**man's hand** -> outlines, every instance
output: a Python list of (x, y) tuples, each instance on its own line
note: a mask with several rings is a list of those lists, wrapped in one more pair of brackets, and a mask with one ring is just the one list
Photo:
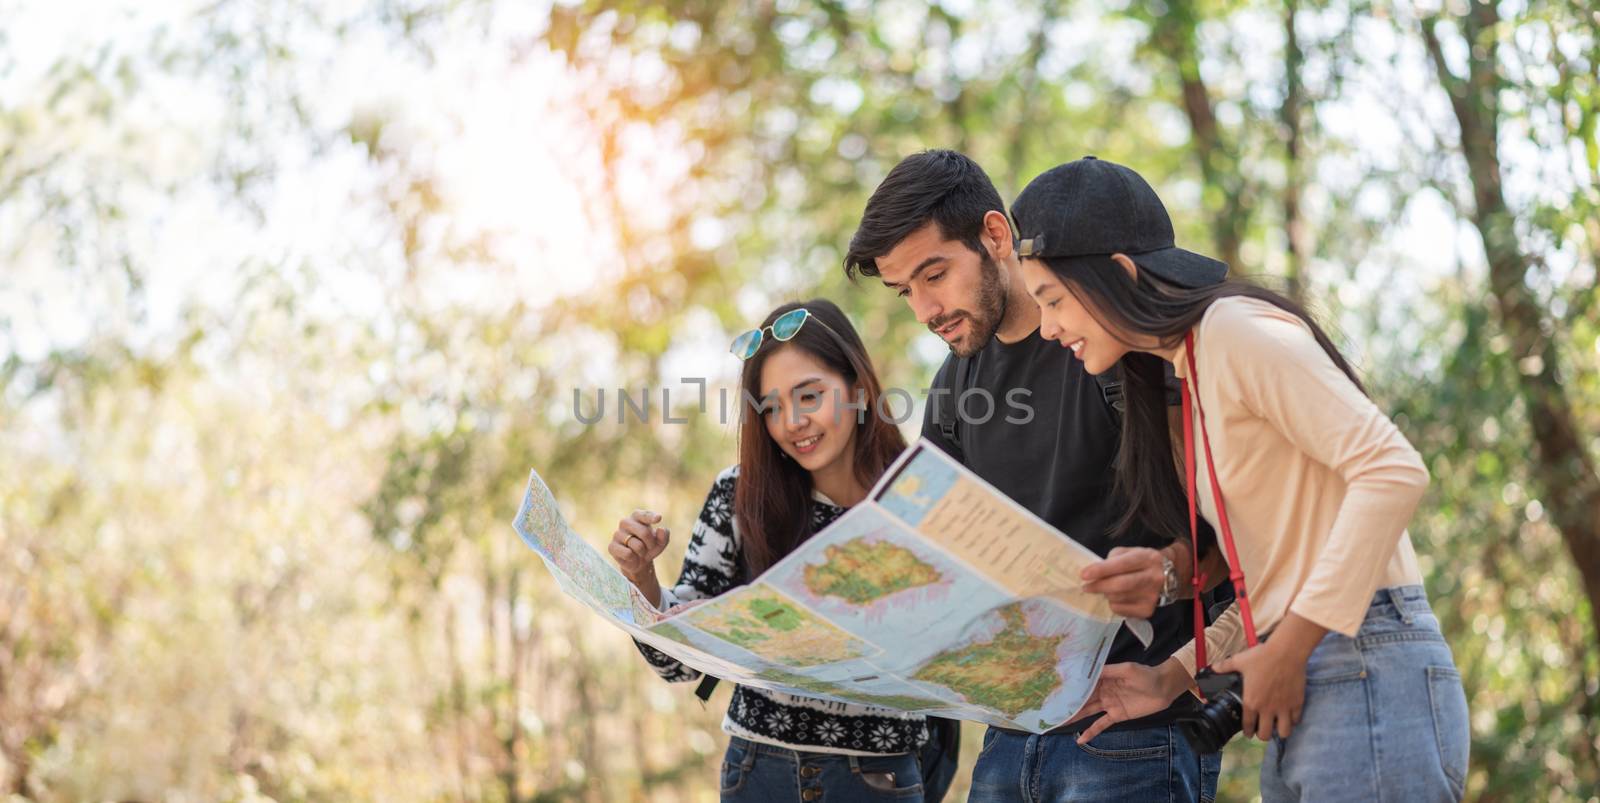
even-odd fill
[(1163, 552), (1154, 549), (1139, 547), (1120, 547), (1112, 549), (1105, 560), (1092, 564), (1081, 571), (1085, 591), (1105, 595), (1113, 613), (1126, 617), (1143, 619), (1153, 615), (1165, 584), (1165, 576), (1163, 570)]
[(1169, 659), (1156, 668), (1134, 663), (1120, 663), (1105, 666), (1094, 691), (1071, 721), (1104, 712), (1103, 716), (1080, 734), (1076, 743), (1085, 744), (1116, 723), (1160, 712), (1188, 688), (1192, 680), (1182, 665), (1175, 660)]
[(1271, 641), (1248, 649), (1216, 664), (1215, 672), (1239, 672), (1243, 679), (1242, 732), (1264, 741), (1275, 735), (1287, 739), (1303, 713), (1307, 660), (1327, 630), (1292, 612), (1275, 630)]

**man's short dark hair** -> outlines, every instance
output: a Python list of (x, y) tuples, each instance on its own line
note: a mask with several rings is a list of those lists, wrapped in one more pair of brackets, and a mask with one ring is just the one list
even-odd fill
[(1004, 203), (989, 177), (975, 161), (960, 153), (949, 150), (930, 150), (908, 156), (893, 168), (869, 199), (860, 224), (850, 243), (844, 262), (847, 277), (854, 280), (857, 271), (866, 276), (879, 276), (876, 259), (894, 249), (899, 243), (931, 221), (936, 223), (943, 239), (959, 241), (982, 257), (987, 255), (981, 239), (984, 215), (991, 210), (1005, 214)]

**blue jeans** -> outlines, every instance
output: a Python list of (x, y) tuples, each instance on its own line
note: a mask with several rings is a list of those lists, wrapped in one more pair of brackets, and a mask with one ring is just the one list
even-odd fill
[(1408, 586), (1379, 590), (1355, 638), (1329, 633), (1308, 660), (1305, 702), (1301, 721), (1287, 740), (1275, 738), (1268, 744), (1260, 777), (1263, 803), (1308, 799), (1320, 801), (1458, 801), (1463, 797), (1470, 741), (1467, 704), (1458, 671), (1421, 586)]
[(942, 720), (929, 718), (930, 738), (917, 755), (924, 789), (924, 800), (928, 803), (941, 803), (952, 784), (959, 765), (960, 739), (960, 722), (953, 720)]
[(1199, 755), (1190, 746), (1176, 726), (1162, 725), (1142, 729), (1104, 732), (1083, 747), (1076, 744), (1077, 733), (1036, 735), (993, 728), (988, 729), (973, 774), (969, 803), (1088, 801), (1214, 801), (1220, 768), (1220, 753)]
[(721, 800), (725, 803), (814, 803), (818, 801), (870, 801), (887, 800), (920, 802), (924, 799), (922, 780), (915, 753), (864, 757), (804, 752), (754, 742), (731, 736), (721, 771)]

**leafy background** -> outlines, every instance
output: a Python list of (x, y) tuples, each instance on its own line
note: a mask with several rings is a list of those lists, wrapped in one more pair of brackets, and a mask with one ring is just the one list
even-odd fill
[[(847, 307), (891, 385), (922, 389), (944, 349), (889, 292), (845, 281), (839, 259), (867, 195), (898, 158), (925, 147), (957, 147), (984, 163), (1007, 199), (1043, 168), (1089, 153), (1135, 166), (1159, 188), (1186, 243), (1303, 296), (1323, 316), (1428, 462), (1435, 482), (1411, 529), (1472, 703), (1471, 799), (1600, 800), (1600, 344), (1595, 267), (1600, 238), (1600, 15), (1580, 3), (1230, 1), (495, 3), (478, 0), (389, 0), (50, 4), (0, 0), (0, 786), (12, 800), (714, 800), (724, 689), (707, 705), (655, 679), (622, 636), (566, 599), (508, 526), (529, 467), (547, 477), (576, 526), (598, 542), (634, 506), (660, 508), (678, 535), (661, 566), (670, 575), (710, 477), (733, 458), (733, 428), (716, 397), (734, 379), (725, 339), (780, 300), (822, 294)], [(1251, 799), (1260, 750), (1238, 743), (1226, 753), (1223, 798)], [(617, 419), (618, 394), (653, 387), (650, 420)], [(590, 413), (605, 390), (608, 416), (587, 426), (575, 408)], [(706, 413), (683, 377), (710, 381)], [(980, 728), (966, 728), (969, 767)]]

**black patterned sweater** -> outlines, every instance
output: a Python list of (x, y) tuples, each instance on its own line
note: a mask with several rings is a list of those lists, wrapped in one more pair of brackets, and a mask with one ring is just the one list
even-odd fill
[[(737, 685), (722, 725), (725, 732), (750, 740), (803, 751), (872, 755), (904, 753), (920, 748), (928, 738), (924, 717), (889, 709), (837, 702)], [(662, 589), (661, 609), (719, 595), (737, 585), (742, 558), (740, 540), (734, 521), (733, 502), (738, 468), (734, 466), (722, 472), (717, 478), (694, 525), (679, 580), (675, 586)], [(648, 662), (666, 681), (681, 682), (698, 679), (702, 673), (645, 644), (635, 642)], [(812, 532), (818, 532), (846, 511), (818, 493), (812, 506)]]

